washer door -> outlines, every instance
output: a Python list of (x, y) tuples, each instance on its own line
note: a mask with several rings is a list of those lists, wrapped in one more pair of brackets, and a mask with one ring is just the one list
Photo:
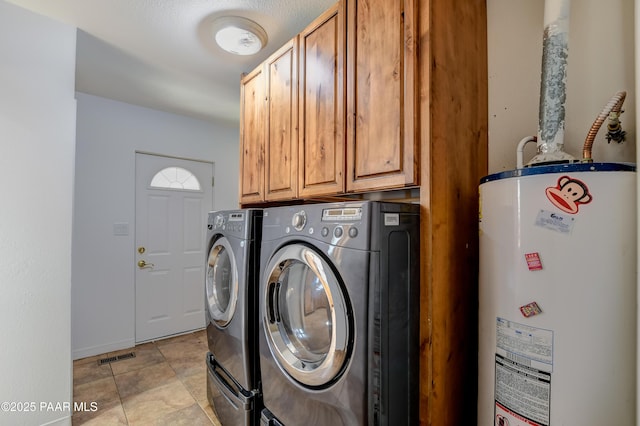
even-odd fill
[(301, 384), (313, 388), (327, 387), (337, 380), (345, 369), (351, 354), (354, 338), (353, 315), (342, 285), (329, 264), (321, 255), (308, 246), (301, 244), (292, 244), (277, 251), (267, 266), (263, 298), (265, 307), (263, 320), (267, 342), (276, 361), (289, 376)]
[(236, 309), (238, 293), (238, 274), (236, 260), (228, 240), (224, 237), (216, 240), (209, 252), (206, 276), (206, 296), (209, 313), (212, 320), (218, 327), (223, 328), (227, 326), (232, 319)]

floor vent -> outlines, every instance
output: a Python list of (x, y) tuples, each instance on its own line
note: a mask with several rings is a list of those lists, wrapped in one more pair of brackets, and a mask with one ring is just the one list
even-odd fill
[(98, 360), (98, 365), (102, 365), (122, 360), (126, 359), (135, 358), (135, 355), (136, 356), (134, 352), (130, 352), (128, 353), (122, 354)]

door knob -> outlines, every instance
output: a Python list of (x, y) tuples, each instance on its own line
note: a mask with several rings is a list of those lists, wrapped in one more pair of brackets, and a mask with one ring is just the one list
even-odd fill
[(146, 261), (144, 260), (139, 260), (137, 264), (139, 268), (149, 268), (154, 266), (154, 264), (150, 263), (146, 263)]

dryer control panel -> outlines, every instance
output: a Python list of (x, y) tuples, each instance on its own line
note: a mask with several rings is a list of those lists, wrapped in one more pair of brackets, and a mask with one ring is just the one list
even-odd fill
[(368, 243), (367, 227), (362, 224), (368, 214), (368, 204), (360, 202), (354, 203), (337, 203), (317, 204), (301, 206), (276, 207), (265, 210), (263, 232), (262, 236), (263, 241), (291, 236), (303, 237), (321, 241), (337, 246), (365, 250)]
[(348, 208), (331, 208), (323, 209), (322, 216), (322, 221), (358, 221), (362, 219), (362, 207), (350, 207)]

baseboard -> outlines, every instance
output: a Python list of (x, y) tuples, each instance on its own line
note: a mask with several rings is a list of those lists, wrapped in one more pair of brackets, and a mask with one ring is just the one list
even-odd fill
[(72, 356), (73, 360), (77, 360), (91, 356), (103, 354), (114, 351), (131, 348), (135, 346), (135, 339), (131, 338), (116, 342), (107, 343), (107, 344), (83, 348), (75, 349), (72, 352)]
[(72, 420), (70, 415), (67, 415), (67, 416), (48, 422), (41, 425), (42, 426), (67, 426), (72, 424)]

